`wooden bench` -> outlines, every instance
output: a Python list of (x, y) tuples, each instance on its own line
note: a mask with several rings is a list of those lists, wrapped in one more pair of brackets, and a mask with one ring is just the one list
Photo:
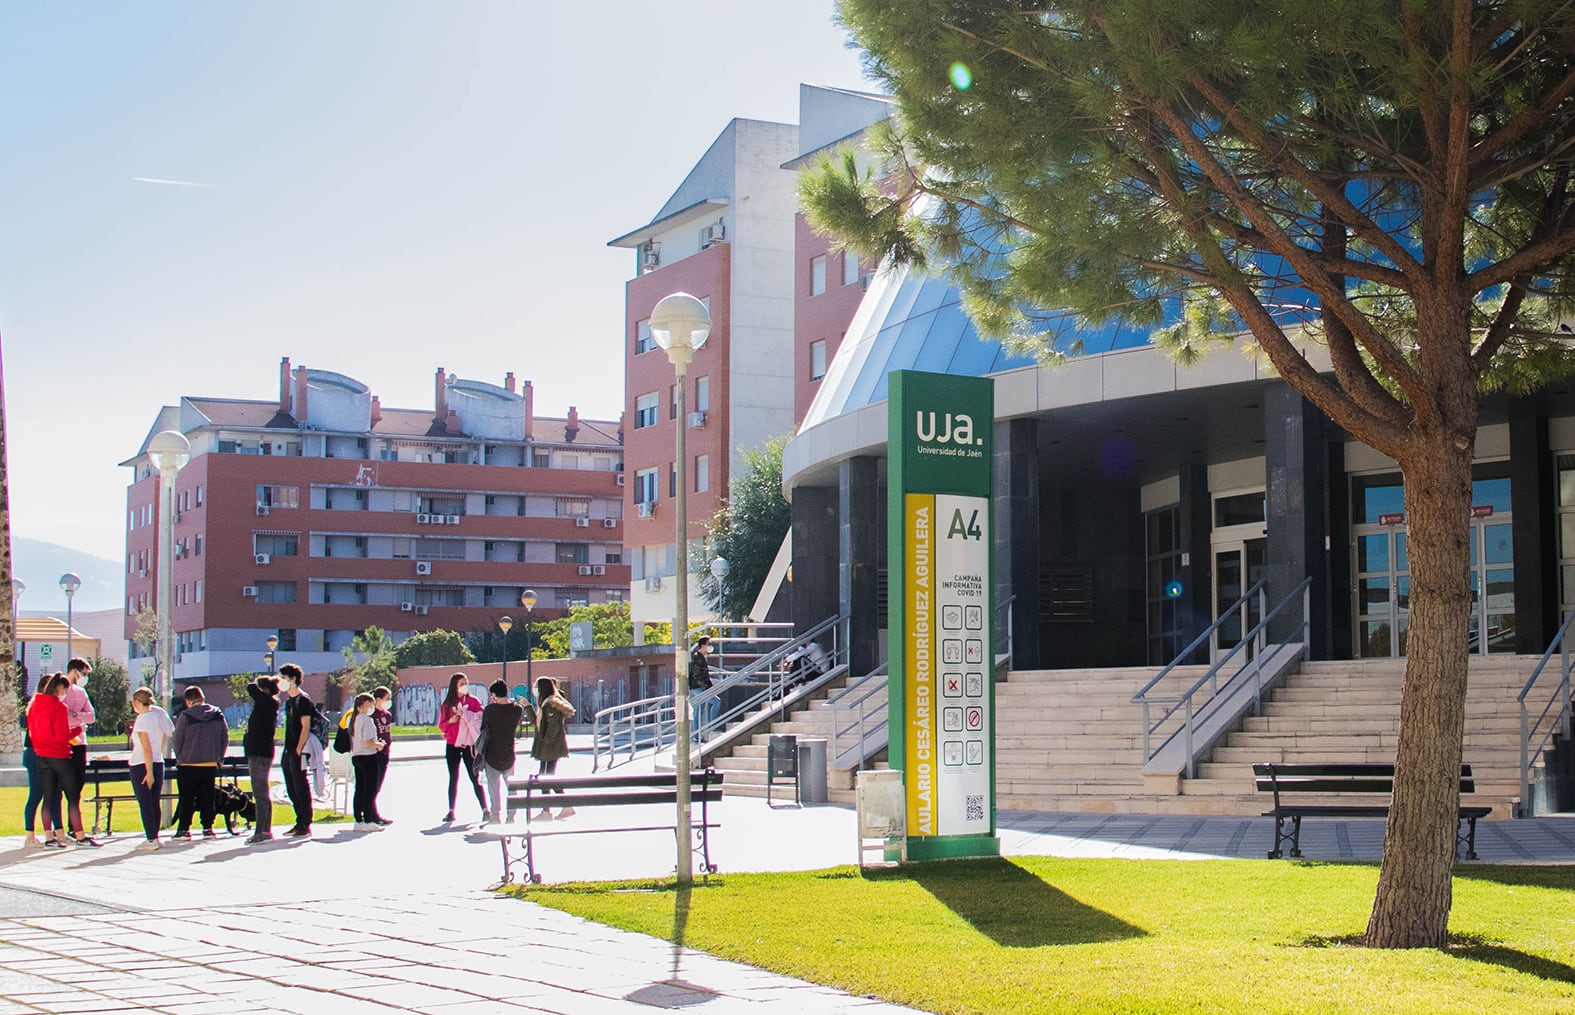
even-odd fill
[[(113, 808), (116, 802), (131, 802), (134, 806), (136, 798), (131, 782), (129, 764), (124, 760), (89, 759), (83, 791), (83, 804), (92, 803), (94, 812), (92, 835), (99, 835), (101, 826), (106, 837), (113, 833)], [(226, 756), (218, 767), (217, 781), (234, 781), (250, 776), (246, 757)], [(176, 781), (177, 763), (172, 759), (164, 761), (163, 780), (160, 795), (161, 801), (178, 801), (178, 792)], [(90, 785), (93, 797), (86, 796)]]
[[(534, 839), (541, 837), (569, 834), (652, 831), (678, 832), (675, 812), (667, 823), (618, 825), (592, 824), (581, 828), (555, 821), (549, 831), (538, 831), (532, 823), (533, 811), (547, 807), (572, 808), (577, 812), (610, 807), (659, 806), (674, 809), (677, 802), (676, 773), (658, 773), (647, 775), (598, 775), (578, 777), (536, 776), (508, 782), (508, 807), (511, 814), (525, 814), (525, 832), (500, 834), (503, 862), (503, 884), (514, 881), (514, 867), (523, 862), (528, 883), (539, 884), (542, 879), (534, 864)], [(712, 768), (691, 772), (690, 797), (699, 819), (692, 811), (690, 835), (694, 837), (693, 851), (701, 858), (700, 871), (714, 874), (718, 869), (709, 859), (708, 832), (720, 826), (709, 819), (708, 804), (722, 800), (723, 773)], [(523, 855), (511, 855), (510, 839), (516, 840)]]
[[(1271, 859), (1284, 857), (1284, 845), (1290, 843), (1290, 858), (1303, 856), (1298, 845), (1303, 817), (1387, 817), (1390, 803), (1342, 803), (1293, 804), (1282, 801), (1282, 796), (1296, 794), (1316, 794), (1328, 797), (1392, 794), (1395, 765), (1380, 763), (1255, 763), (1253, 767), (1257, 792), (1273, 793), (1274, 807), (1263, 815), (1276, 818), (1275, 846), (1266, 856)], [(1459, 806), (1456, 838), (1457, 855), (1464, 846), (1466, 859), (1478, 860), (1474, 847), (1477, 820), (1492, 812), (1488, 806)], [(1462, 794), (1475, 792), (1470, 764), (1462, 764), (1459, 790)]]

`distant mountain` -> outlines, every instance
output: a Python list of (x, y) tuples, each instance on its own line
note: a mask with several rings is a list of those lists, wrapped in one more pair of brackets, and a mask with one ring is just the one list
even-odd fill
[(13, 576), (25, 582), (27, 588), (18, 605), (25, 611), (49, 610), (65, 617), (66, 597), (59, 587), (60, 576), (73, 571), (82, 579), (82, 585), (74, 598), (73, 610), (84, 612), (120, 608), (125, 601), (124, 563), (48, 542), (12, 536)]

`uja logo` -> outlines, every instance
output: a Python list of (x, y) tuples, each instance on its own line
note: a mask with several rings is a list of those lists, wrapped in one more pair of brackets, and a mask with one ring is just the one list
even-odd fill
[(919, 440), (928, 443), (950, 443), (958, 445), (983, 445), (983, 438), (974, 438), (974, 425), (972, 417), (966, 414), (945, 413), (938, 423), (938, 412), (918, 410), (916, 414), (916, 434)]

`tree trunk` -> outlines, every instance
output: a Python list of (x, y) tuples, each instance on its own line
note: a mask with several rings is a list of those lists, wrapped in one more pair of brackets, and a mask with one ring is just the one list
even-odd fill
[(12, 578), (8, 475), (6, 461), (3, 367), (0, 367), (0, 754), (21, 754), (22, 742), (17, 705), (15, 651), (14, 608)]
[(1469, 644), (1470, 605), (1468, 536), (1471, 501), (1471, 441), (1458, 435), (1475, 433), (1475, 399), (1471, 397), (1468, 422), (1457, 417), (1422, 437), (1412, 446), (1415, 453), (1403, 463), (1410, 572), (1410, 620), (1393, 796), (1386, 832), (1380, 877), (1367, 931), (1369, 946), (1390, 948), (1445, 946), (1451, 901)]

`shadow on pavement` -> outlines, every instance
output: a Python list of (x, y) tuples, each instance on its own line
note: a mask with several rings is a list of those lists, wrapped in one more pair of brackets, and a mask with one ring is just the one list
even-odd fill
[(1146, 936), (1144, 930), (1077, 900), (1006, 859), (980, 859), (925, 865), (893, 871), (869, 871), (864, 876), (871, 880), (902, 879), (916, 883), (984, 935), (1002, 946), (1027, 948), (1051, 945), (1069, 945), (1114, 941)]

